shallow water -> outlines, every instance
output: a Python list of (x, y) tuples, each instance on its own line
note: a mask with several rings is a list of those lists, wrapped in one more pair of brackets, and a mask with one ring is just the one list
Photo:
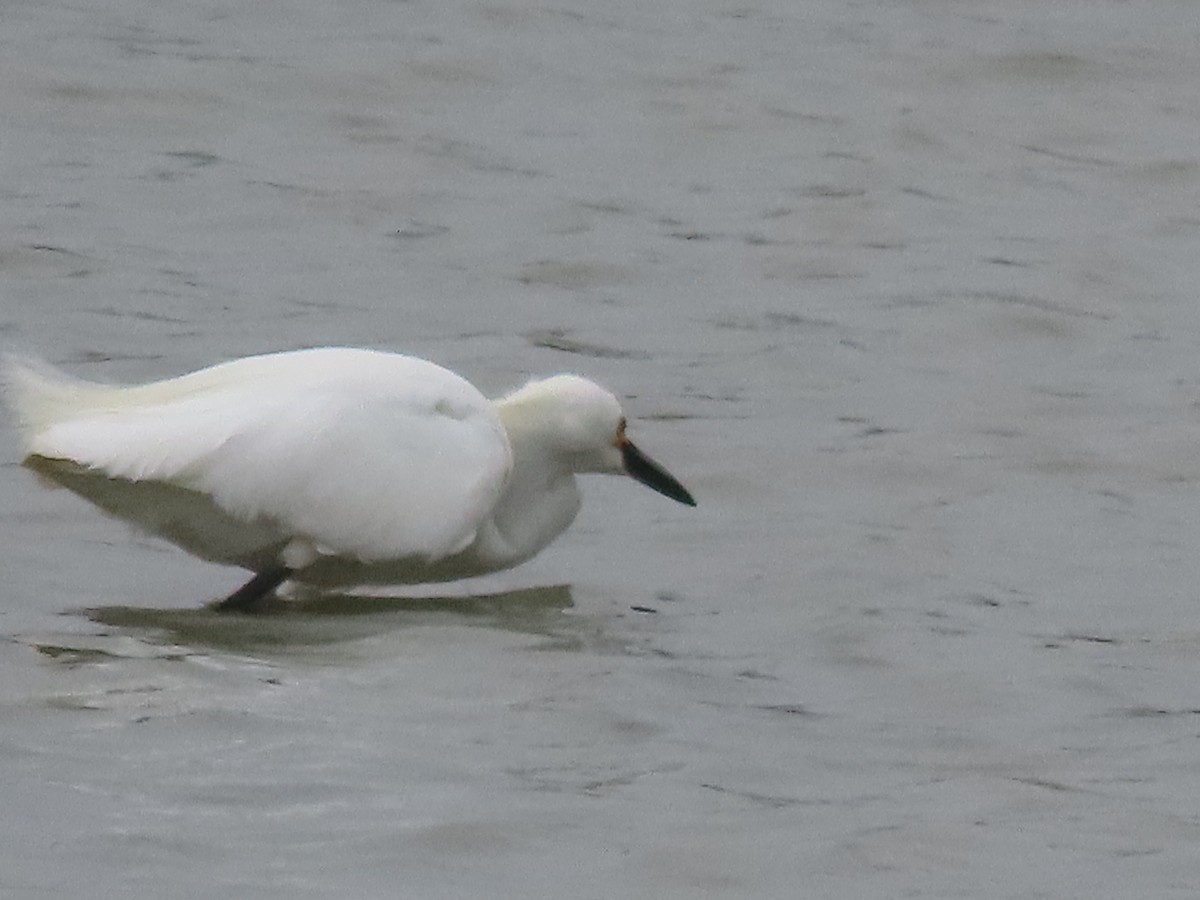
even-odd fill
[(1196, 583), (1200, 307), (1195, 302), (1200, 115), (1198, 27), (1190, 3), (884, 3), (434, 4), (355, 5), (7, 4), (0, 44), (0, 339), (89, 377), (148, 380), (250, 352), (330, 343), (389, 347), (436, 359), (494, 393), (542, 372), (578, 370), (625, 396), (634, 438), (697, 494), (694, 511), (615, 479), (589, 479), (582, 518), (538, 559), (508, 574), (407, 600), (307, 595), (265, 617), (219, 616), (202, 607), (243, 577), (133, 534), (21, 470), (12, 430), (0, 430), (0, 564), (6, 574), (0, 621), (0, 892), (7, 896), (716, 897), (1191, 897), (1200, 867)]

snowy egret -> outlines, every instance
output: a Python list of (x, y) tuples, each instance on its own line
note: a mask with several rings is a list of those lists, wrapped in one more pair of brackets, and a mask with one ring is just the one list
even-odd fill
[(689, 491), (629, 440), (620, 405), (613, 395), (584, 378), (568, 374), (532, 381), (493, 403), (459, 375), (427, 361), (399, 354), (348, 348), (320, 348), (237, 359), (168, 380), (125, 387), (78, 380), (35, 360), (6, 357), (3, 375), (24, 445), (27, 466), (112, 514), (209, 561), (243, 567), (256, 573), (244, 586), (216, 605), (221, 609), (248, 609), (288, 579), (321, 586), (441, 582), (507, 569), (531, 558), (568, 527), (581, 507), (575, 474), (622, 473), (683, 504), (696, 505)]

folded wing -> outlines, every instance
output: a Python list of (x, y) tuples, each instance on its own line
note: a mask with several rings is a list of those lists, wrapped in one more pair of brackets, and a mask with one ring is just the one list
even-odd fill
[(30, 455), (71, 461), (114, 478), (159, 482), (209, 495), (219, 507), (240, 520), (274, 522), (282, 533), (310, 539), (322, 552), (372, 561), (416, 556), (433, 562), (466, 548), (500, 496), (511, 469), (511, 453), (505, 432), (490, 403), (464, 379), (431, 363), (399, 355), (349, 350), (312, 350), (240, 360), (172, 380), (128, 388), (99, 386), (46, 376), (18, 366), (8, 372)]

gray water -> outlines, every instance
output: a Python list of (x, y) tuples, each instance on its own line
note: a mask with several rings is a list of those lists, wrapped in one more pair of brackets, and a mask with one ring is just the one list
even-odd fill
[(251, 352), (325, 344), (379, 346), (432, 358), (495, 393), (536, 374), (577, 370), (625, 397), (633, 437), (697, 494), (692, 511), (619, 479), (589, 479), (581, 519), (536, 560), (506, 575), (399, 598), (301, 597), (287, 611), (250, 620), (202, 610), (244, 577), (130, 532), (22, 470), (12, 429), (0, 430), (0, 893), (7, 897), (497, 897), (1192, 898), (1200, 873), (1200, 405), (1200, 140), (1200, 23), (1191, 2), (662, 2), (64, 3), (41, 0), (0, 7), (0, 340), (94, 379), (154, 379)]

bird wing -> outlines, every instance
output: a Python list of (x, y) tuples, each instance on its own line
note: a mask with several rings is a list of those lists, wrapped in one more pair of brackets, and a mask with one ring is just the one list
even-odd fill
[(236, 361), (176, 379), (128, 388), (102, 388), (104, 395), (41, 429), (27, 442), (30, 454), (69, 460), (120, 479), (157, 481), (207, 494), (220, 508), (245, 521), (275, 521), (285, 533), (310, 539), (323, 552), (372, 560), (420, 557), (433, 562), (466, 548), (499, 498), (511, 472), (512, 456), (506, 433), (491, 403), (464, 379), (431, 363), (400, 355), (344, 350), (312, 350)]

